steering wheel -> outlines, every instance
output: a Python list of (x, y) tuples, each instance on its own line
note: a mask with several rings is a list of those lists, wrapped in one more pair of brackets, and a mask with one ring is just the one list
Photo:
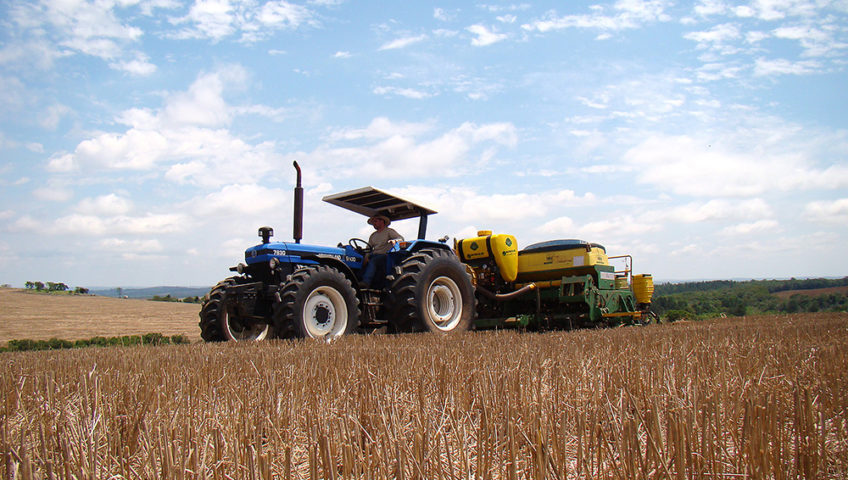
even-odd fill
[(348, 244), (361, 255), (367, 255), (372, 252), (372, 248), (368, 242), (362, 239), (358, 238), (351, 238)]

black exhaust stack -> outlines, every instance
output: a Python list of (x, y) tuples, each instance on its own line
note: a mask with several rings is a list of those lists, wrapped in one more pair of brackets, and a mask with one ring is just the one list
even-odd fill
[(301, 182), (301, 170), (297, 162), (295, 160), (293, 164), (297, 172), (297, 176), (296, 185), (294, 191), (294, 203), (293, 226), (293, 235), (295, 242), (299, 244), (302, 237), (303, 215), (303, 190)]

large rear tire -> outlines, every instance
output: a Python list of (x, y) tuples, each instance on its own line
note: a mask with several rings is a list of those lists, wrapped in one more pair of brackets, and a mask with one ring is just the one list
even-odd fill
[(443, 334), (466, 331), (470, 329), (476, 313), (474, 292), (471, 281), (464, 267), (453, 253), (447, 250), (435, 249), (424, 249), (405, 259), (400, 266), (401, 272), (391, 285), (392, 299), (392, 316), (390, 323), (395, 331), (401, 332), (412, 331), (426, 331)]
[(354, 332), (359, 323), (359, 301), (351, 281), (340, 272), (332, 267), (322, 265), (308, 267), (298, 270), (290, 276), (281, 293), (282, 307), (282, 328), (291, 328), (298, 337), (305, 338), (317, 338), (330, 339)]
[(230, 277), (218, 283), (204, 298), (200, 313), (201, 338), (207, 342), (216, 341), (257, 341), (272, 338), (273, 330), (270, 324), (262, 323), (242, 322), (240, 318), (230, 315), (226, 307), (226, 287), (234, 286), (244, 282), (243, 277)]

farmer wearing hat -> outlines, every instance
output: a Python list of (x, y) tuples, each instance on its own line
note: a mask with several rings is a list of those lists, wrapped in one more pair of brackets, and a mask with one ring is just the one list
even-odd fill
[(366, 287), (370, 287), (378, 269), (385, 273), (386, 260), (387, 254), (391, 247), (396, 243), (403, 240), (403, 237), (393, 229), (389, 227), (391, 220), (386, 216), (378, 214), (370, 217), (367, 223), (373, 226), (376, 230), (370, 236), (368, 242), (372, 250), (370, 254), (366, 255), (365, 260), (366, 265), (362, 278), (362, 282)]

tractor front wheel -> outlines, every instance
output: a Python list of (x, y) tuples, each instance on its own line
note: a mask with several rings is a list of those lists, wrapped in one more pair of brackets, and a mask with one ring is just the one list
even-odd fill
[(200, 319), (201, 337), (206, 341), (257, 341), (271, 338), (273, 331), (270, 324), (247, 321), (229, 313), (226, 304), (226, 291), (228, 287), (237, 285), (245, 281), (240, 277), (230, 277), (219, 283), (205, 296), (199, 315)]
[(427, 331), (444, 334), (469, 330), (476, 313), (474, 292), (470, 279), (464, 267), (451, 251), (436, 249), (426, 249), (418, 252), (403, 261), (400, 266), (401, 272), (391, 287), (393, 309), (392, 320), (395, 331)]
[(296, 335), (303, 338), (320, 338), (329, 339), (352, 333), (359, 324), (359, 301), (351, 282), (340, 271), (324, 265), (304, 268), (293, 273), (282, 289), (281, 295), (282, 305), (280, 326), (284, 329), (293, 328)]

